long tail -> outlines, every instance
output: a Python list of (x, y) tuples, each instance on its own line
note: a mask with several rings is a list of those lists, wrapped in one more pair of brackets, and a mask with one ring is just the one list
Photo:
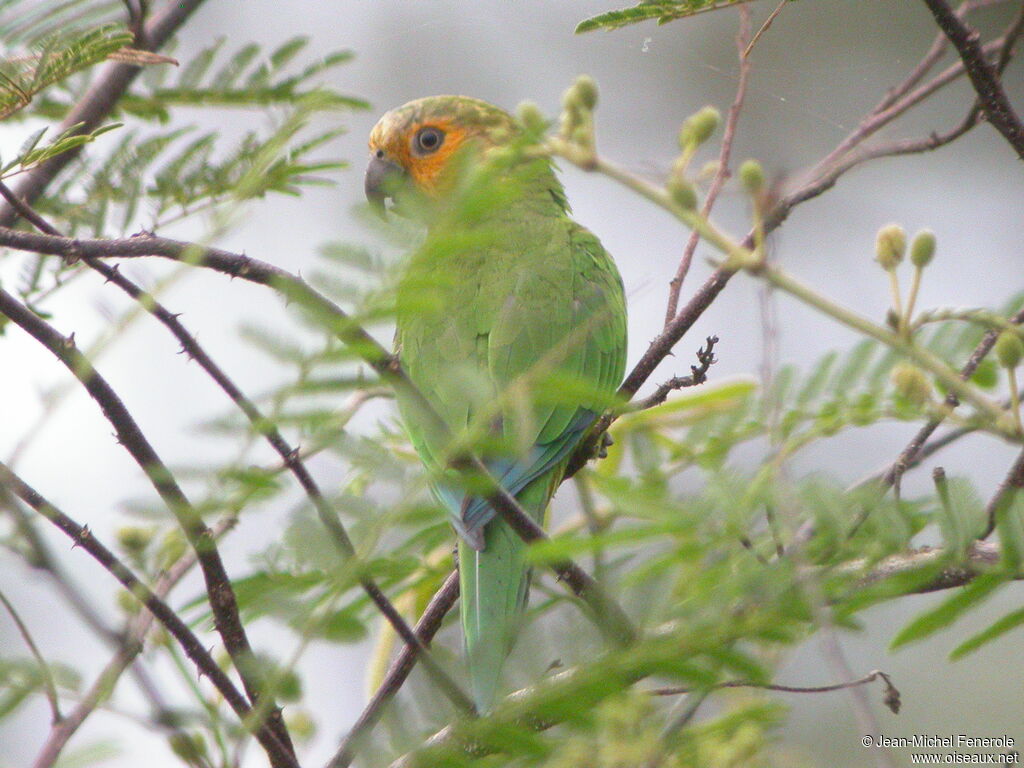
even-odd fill
[[(466, 647), (473, 697), (479, 712), (486, 712), (491, 708), (500, 685), (502, 669), (516, 637), (527, 602), (530, 574), (525, 562), (525, 543), (503, 520), (496, 518), (485, 526), (483, 551), (475, 550), (463, 542), (459, 549), (461, 617)], [(518, 496), (519, 503), (538, 521), (542, 521), (553, 487), (552, 478), (539, 478), (521, 491)]]

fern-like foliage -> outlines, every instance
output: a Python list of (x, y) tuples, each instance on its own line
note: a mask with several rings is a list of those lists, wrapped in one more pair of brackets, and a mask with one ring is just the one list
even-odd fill
[(575, 31), (581, 33), (602, 29), (611, 30), (650, 20), (656, 20), (659, 25), (700, 13), (732, 5), (742, 0), (675, 0), (667, 2), (656, 0), (646, 0), (633, 7), (609, 11), (593, 16), (579, 23)]
[(29, 53), (0, 61), (0, 119), (5, 118), (27, 107), (37, 94), (56, 83), (62, 82), (72, 75), (103, 61), (130, 44), (132, 37), (121, 25), (106, 25), (80, 34), (55, 33), (34, 42)]

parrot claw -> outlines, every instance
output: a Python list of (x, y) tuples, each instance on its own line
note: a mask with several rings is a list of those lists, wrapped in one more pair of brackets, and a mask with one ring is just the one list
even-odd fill
[(608, 448), (614, 445), (614, 439), (606, 432), (601, 435), (596, 454), (597, 458), (602, 459), (607, 458)]

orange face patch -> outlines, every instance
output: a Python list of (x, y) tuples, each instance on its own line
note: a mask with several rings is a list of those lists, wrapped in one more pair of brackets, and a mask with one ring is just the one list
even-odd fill
[[(402, 167), (420, 190), (431, 197), (437, 198), (452, 181), (451, 177), (446, 175), (446, 170), (450, 168), (452, 157), (473, 133), (447, 119), (438, 117), (424, 120), (400, 120), (404, 116), (396, 115), (394, 120), (388, 114), (372, 131), (369, 143), (371, 153), (382, 151), (387, 159)], [(433, 128), (441, 132), (443, 140), (434, 151), (425, 151), (417, 148), (417, 137), (424, 128)]]

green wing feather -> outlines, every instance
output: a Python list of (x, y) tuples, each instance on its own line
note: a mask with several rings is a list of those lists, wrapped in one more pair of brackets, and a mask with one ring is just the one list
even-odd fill
[[(556, 198), (548, 194), (546, 207), (533, 207), (528, 221), (517, 215), (489, 222), (498, 234), (487, 247), (447, 252), (441, 248), (415, 255), (399, 289), (397, 344), (407, 374), (455, 433), (476, 427), (490, 437), (491, 452), (483, 451), (484, 460), (515, 494), (525, 510), (541, 524), (551, 496), (559, 484), (569, 455), (589, 421), (607, 407), (607, 396), (615, 391), (625, 369), (626, 315), (621, 277), (596, 237), (570, 220)], [(440, 464), (448, 446), (427, 433), (410, 404), (398, 401), (415, 448), (438, 479), (434, 489), (465, 538), (460, 550), (461, 612), (474, 696), (480, 710), (489, 709), (500, 683), (502, 667), (516, 633), (527, 598), (529, 573), (524, 563), (525, 543), (482, 502), (443, 480)]]

